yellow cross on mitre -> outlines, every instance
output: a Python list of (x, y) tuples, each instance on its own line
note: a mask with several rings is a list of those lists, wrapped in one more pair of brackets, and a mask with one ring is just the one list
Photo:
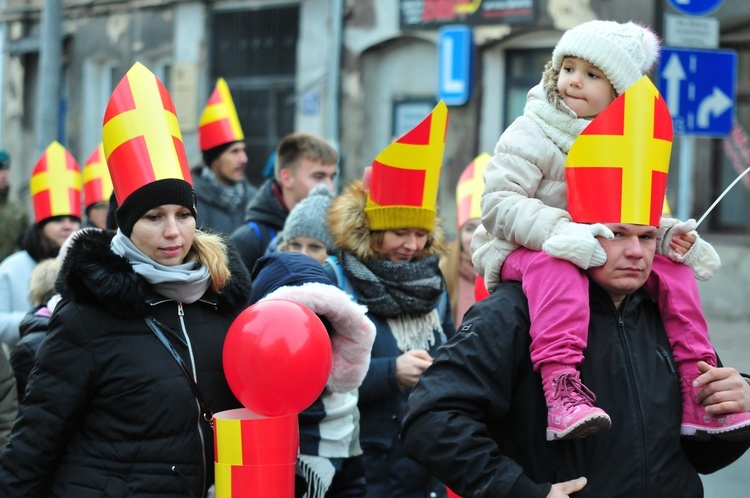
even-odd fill
[(568, 209), (574, 221), (585, 223), (622, 223), (659, 226), (666, 188), (673, 134), (671, 117), (665, 102), (652, 82), (645, 75), (614, 101), (584, 129), (571, 148), (566, 161), (566, 178), (568, 198)]

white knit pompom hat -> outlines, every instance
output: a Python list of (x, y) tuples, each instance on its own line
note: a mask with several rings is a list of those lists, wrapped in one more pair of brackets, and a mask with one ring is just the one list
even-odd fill
[(619, 96), (641, 77), (649, 72), (658, 59), (660, 47), (660, 39), (648, 28), (632, 22), (622, 23), (611, 21), (594, 20), (579, 25), (565, 32), (555, 48), (552, 57), (553, 68), (559, 72), (564, 57), (578, 57), (586, 60), (598, 67), (607, 77)]

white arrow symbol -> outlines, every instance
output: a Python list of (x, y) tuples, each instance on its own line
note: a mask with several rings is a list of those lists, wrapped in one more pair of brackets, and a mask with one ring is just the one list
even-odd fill
[(685, 79), (686, 75), (678, 56), (676, 54), (672, 54), (663, 71), (662, 76), (667, 82), (666, 102), (672, 117), (680, 116), (680, 87), (681, 81)]
[(732, 100), (717, 87), (713, 87), (713, 93), (702, 100), (699, 105), (697, 111), (697, 119), (696, 123), (699, 128), (708, 128), (710, 123), (711, 116), (719, 116), (731, 107), (732, 107)]

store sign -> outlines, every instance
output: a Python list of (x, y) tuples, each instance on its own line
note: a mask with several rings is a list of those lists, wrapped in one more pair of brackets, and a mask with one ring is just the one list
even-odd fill
[(479, 25), (484, 24), (526, 24), (534, 22), (534, 0), (466, 0), (462, 2), (454, 0), (399, 0), (400, 24), (400, 29), (434, 29), (444, 25), (455, 24)]

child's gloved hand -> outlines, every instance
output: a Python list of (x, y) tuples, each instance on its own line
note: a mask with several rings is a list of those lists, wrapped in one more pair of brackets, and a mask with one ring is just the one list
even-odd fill
[(593, 267), (602, 266), (607, 260), (606, 254), (596, 237), (602, 236), (608, 239), (613, 239), (614, 235), (611, 230), (604, 225), (599, 223), (590, 225), (570, 222), (566, 222), (558, 226), (553, 232), (551, 237), (543, 243), (542, 249), (551, 256), (569, 261), (584, 270)]
[(657, 253), (670, 257), (671, 260), (677, 261), (674, 256), (675, 252), (669, 248), (672, 244), (672, 239), (689, 233), (695, 231), (697, 224), (694, 219), (690, 219), (684, 222), (671, 218), (662, 218), (660, 227), (657, 233)]
[(669, 256), (673, 260), (689, 266), (697, 280), (706, 281), (713, 277), (721, 265), (720, 257), (712, 245), (701, 238), (697, 232), (693, 231), (686, 235), (693, 236), (695, 240), (687, 252), (683, 254), (671, 250)]
[(706, 281), (713, 277), (721, 264), (719, 255), (711, 245), (700, 237), (695, 230), (697, 224), (693, 218), (683, 222), (669, 218), (663, 218), (657, 237), (657, 251), (675, 261), (686, 265), (690, 267), (696, 279)]

